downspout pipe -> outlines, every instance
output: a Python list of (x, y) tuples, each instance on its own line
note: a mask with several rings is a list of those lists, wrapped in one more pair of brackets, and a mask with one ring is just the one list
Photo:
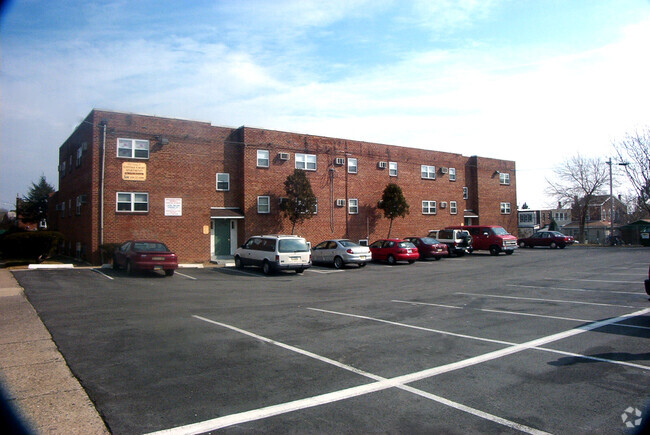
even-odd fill
[(105, 121), (101, 121), (100, 124), (102, 128), (102, 141), (101, 145), (102, 149), (102, 162), (100, 180), (100, 196), (99, 200), (100, 210), (100, 229), (99, 240), (100, 248), (104, 241), (104, 195), (105, 173), (105, 150), (107, 129), (107, 125)]

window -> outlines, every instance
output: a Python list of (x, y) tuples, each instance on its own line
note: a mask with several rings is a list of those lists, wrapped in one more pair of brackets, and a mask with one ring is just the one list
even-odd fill
[(118, 192), (117, 195), (117, 212), (149, 212), (149, 193), (144, 193)]
[(268, 196), (258, 196), (257, 199), (257, 209), (258, 213), (262, 214), (266, 214), (270, 213), (270, 197)]
[(229, 179), (229, 173), (217, 173), (216, 176), (216, 190), (219, 191), (229, 191), (230, 184)]
[(457, 206), (457, 202), (455, 201), (450, 201), (449, 206), (450, 204), (450, 214), (457, 214), (458, 211)]
[(66, 161), (64, 160), (61, 165), (61, 176), (64, 177), (66, 173)]
[(352, 173), (356, 174), (358, 171), (358, 162), (356, 158), (349, 158), (347, 159), (348, 167), (348, 173)]
[(149, 158), (149, 141), (147, 140), (128, 139), (124, 138), (118, 138), (118, 157), (126, 158), (147, 159)]
[(316, 155), (304, 154), (298, 154), (298, 152), (295, 156), (295, 168), (300, 169), (314, 171), (317, 169), (317, 162)]
[(73, 168), (73, 157), (71, 154), (69, 157), (69, 172), (72, 172)]
[(81, 207), (83, 203), (82, 198), (81, 196), (77, 196), (76, 199), (76, 214), (77, 216), (81, 215)]
[(349, 199), (349, 214), (358, 214), (359, 210), (359, 208), (358, 199)]
[(449, 176), (449, 180), (452, 181), (456, 181), (456, 169), (450, 167), (448, 171)]
[(82, 146), (79, 146), (78, 150), (77, 148), (76, 162), (76, 166), (79, 167), (81, 164), (82, 160), (83, 150)]
[(396, 177), (398, 174), (398, 169), (397, 162), (389, 162), (389, 176)]
[(61, 213), (60, 212), (60, 217), (63, 218), (65, 218), (65, 201), (62, 201), (57, 208)]
[(468, 199), (468, 189), (467, 187), (463, 187), (463, 199), (466, 200)]
[(511, 204), (508, 202), (501, 202), (500, 204), (501, 214), (510, 214), (511, 212)]
[(437, 212), (437, 205), (436, 201), (422, 201), (422, 213), (425, 214), (436, 214)]
[(257, 150), (257, 167), (269, 167), (270, 158), (270, 154), (268, 150)]
[(421, 178), (426, 179), (434, 179), (436, 178), (435, 174), (436, 170), (435, 166), (433, 166), (421, 165)]
[(510, 183), (510, 177), (509, 173), (499, 173), (499, 178), (500, 184), (505, 185), (509, 185)]

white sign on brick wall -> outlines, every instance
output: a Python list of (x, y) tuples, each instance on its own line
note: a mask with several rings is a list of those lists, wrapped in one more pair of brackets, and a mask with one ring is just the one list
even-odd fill
[(182, 216), (182, 198), (165, 198), (165, 216)]

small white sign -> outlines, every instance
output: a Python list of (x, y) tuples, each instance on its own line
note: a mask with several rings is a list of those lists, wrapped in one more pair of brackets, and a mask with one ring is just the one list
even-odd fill
[(165, 198), (165, 216), (182, 216), (182, 198)]

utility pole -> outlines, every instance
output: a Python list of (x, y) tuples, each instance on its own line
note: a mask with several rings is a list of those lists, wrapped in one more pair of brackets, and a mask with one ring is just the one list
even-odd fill
[[(612, 168), (613, 163), (611, 157), (605, 163), (609, 165), (609, 173), (610, 195), (610, 245), (614, 245), (615, 241), (614, 240), (614, 218), (613, 195), (613, 191)], [(627, 162), (621, 162), (615, 164), (622, 166), (626, 166), (630, 164)]]

